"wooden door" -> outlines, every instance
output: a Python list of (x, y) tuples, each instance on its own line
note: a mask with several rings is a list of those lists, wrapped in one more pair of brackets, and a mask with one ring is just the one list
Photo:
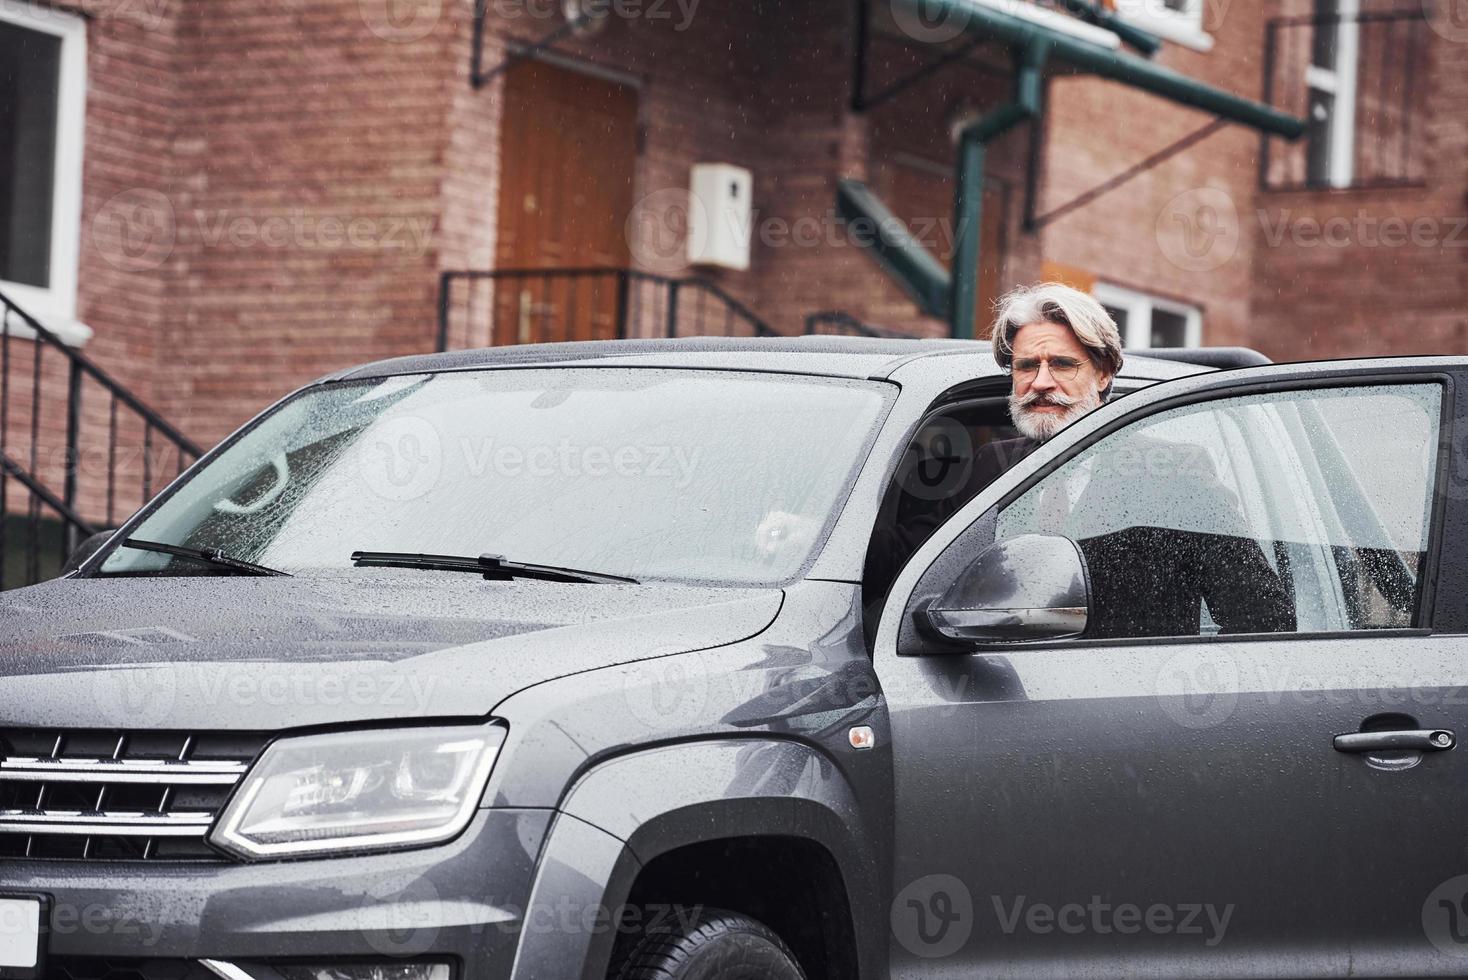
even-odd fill
[[(625, 268), (631, 259), (625, 228), (632, 205), (637, 148), (638, 98), (633, 88), (530, 59), (506, 72), (501, 140), (496, 267), (501, 270)], [(529, 275), (497, 280), (492, 338), (494, 344), (614, 338), (618, 322), (618, 276), (608, 273), (581, 276)]]

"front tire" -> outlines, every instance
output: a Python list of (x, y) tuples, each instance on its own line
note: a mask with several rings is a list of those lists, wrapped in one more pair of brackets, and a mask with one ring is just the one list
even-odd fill
[(806, 980), (804, 973), (790, 950), (777, 934), (755, 919), (723, 910), (704, 909), (690, 919), (680, 916), (675, 928), (642, 934), (610, 976), (611, 980)]

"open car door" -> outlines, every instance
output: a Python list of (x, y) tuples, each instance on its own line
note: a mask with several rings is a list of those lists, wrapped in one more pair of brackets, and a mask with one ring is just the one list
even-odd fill
[(1255, 367), (1170, 381), (1118, 400), (1071, 426), (992, 484), (933, 535), (898, 574), (877, 626), (875, 661), (891, 714), (897, 806), (893, 975), (1246, 977), (1459, 976), (1468, 968), (1468, 866), (1460, 822), (1468, 807), (1468, 758), (1455, 742), (1468, 725), (1468, 596), (1461, 530), (1468, 515), (1455, 475), (1456, 390), (1468, 365), (1460, 358)]

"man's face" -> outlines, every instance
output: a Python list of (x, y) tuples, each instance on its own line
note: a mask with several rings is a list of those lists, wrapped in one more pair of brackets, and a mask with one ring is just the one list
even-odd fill
[(1013, 342), (1013, 390), (1009, 400), (1012, 418), (1022, 434), (1032, 439), (1046, 441), (1071, 422), (1101, 405), (1101, 394), (1110, 380), (1109, 374), (1097, 368), (1082, 345), (1068, 327), (1048, 322), (1036, 322), (1025, 326), (1016, 332)]

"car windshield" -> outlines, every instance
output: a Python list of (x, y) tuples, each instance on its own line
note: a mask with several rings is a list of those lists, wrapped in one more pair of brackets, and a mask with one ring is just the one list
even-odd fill
[[(290, 572), (351, 566), (354, 551), (504, 556), (509, 560), (575, 568), (634, 578), (753, 584), (786, 580), (804, 564), (832, 518), (886, 406), (888, 385), (763, 373), (603, 368), (498, 370), (409, 376), (315, 387), (295, 397), (237, 439), (128, 532), (132, 538), (204, 550)], [(119, 547), (101, 565), (101, 574), (207, 574), (208, 565), (159, 552)]]

